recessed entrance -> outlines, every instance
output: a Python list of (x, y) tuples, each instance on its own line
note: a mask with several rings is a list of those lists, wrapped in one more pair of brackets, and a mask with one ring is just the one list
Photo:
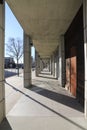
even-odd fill
[(76, 77), (77, 73), (77, 68), (76, 61), (77, 63), (76, 59), (77, 61), (76, 54), (76, 49), (77, 48), (73, 47), (71, 49), (71, 64), (70, 71), (71, 69), (70, 73), (71, 71), (70, 78), (70, 82), (71, 80), (70, 86), (70, 90), (72, 94), (76, 97), (76, 93), (77, 81), (77, 75)]

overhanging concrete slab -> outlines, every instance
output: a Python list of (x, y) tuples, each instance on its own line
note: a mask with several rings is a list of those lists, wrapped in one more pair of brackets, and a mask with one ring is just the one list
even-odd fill
[[(35, 0), (6, 0), (7, 4), (8, 3), (14, 14), (22, 26), (25, 32), (30, 35), (30, 36), (34, 42), (34, 45), (39, 53), (41, 55), (45, 55), (44, 54), (48, 55), (52, 54), (55, 49), (58, 45), (59, 40), (61, 35), (62, 35), (65, 33), (74, 17), (76, 14), (82, 3), (82, 0)], [(44, 47), (44, 48), (42, 47), (43, 45)], [(42, 51), (42, 54), (41, 53)]]

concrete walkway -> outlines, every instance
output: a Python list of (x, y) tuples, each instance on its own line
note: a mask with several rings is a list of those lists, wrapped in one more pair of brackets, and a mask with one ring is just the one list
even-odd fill
[[(57, 80), (56, 79), (52, 79), (53, 77), (44, 73), (43, 76), (41, 73), (40, 77), (35, 77), (34, 73), (33, 71), (32, 78), (33, 76), (32, 87), (29, 89), (23, 88), (23, 76), (21, 73), (20, 77), (14, 76), (6, 79), (6, 83), (5, 87), (6, 91), (6, 111), (7, 115), (5, 120), (4, 120), (0, 126), (0, 130), (87, 130), (87, 119), (85, 119), (83, 113), (83, 109), (81, 106), (71, 94), (63, 88), (60, 87)], [(50, 78), (45, 78), (48, 77)]]

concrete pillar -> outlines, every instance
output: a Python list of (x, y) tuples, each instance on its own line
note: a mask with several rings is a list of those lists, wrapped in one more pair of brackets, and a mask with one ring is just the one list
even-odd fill
[(59, 79), (59, 47), (58, 45), (57, 54), (57, 79)]
[(57, 55), (55, 55), (55, 78), (57, 78)]
[(42, 59), (42, 64), (40, 65), (42, 65), (41, 69), (43, 72), (44, 67), (43, 66), (43, 61)]
[(31, 46), (30, 39), (28, 35), (24, 33), (24, 86), (25, 88), (29, 88), (31, 85)]
[(35, 49), (35, 71), (37, 77), (38, 75), (38, 70), (37, 59), (37, 51)]
[(51, 71), (51, 58), (50, 56), (50, 62), (49, 60), (50, 64), (49, 62), (50, 66), (50, 73)]
[(59, 75), (58, 80), (60, 85), (62, 86), (62, 46), (60, 41), (59, 48)]
[(53, 65), (52, 62), (52, 55), (51, 58), (51, 62), (50, 60), (51, 64), (51, 75), (53, 75), (53, 71), (52, 66)]
[(53, 55), (53, 75), (55, 78), (55, 55)]
[(52, 60), (52, 73), (54, 77), (55, 75), (55, 57), (53, 53)]
[(61, 41), (59, 45), (59, 70), (58, 68), (59, 72), (59, 74), (58, 81), (59, 79), (59, 83), (63, 88), (65, 85), (65, 53), (64, 40), (64, 36), (61, 36), (61, 40), (59, 41)]
[(59, 66), (59, 48), (57, 46), (56, 55), (56, 78), (58, 79)]
[(38, 54), (38, 73), (40, 74), (41, 73), (40, 64), (40, 56)]
[(49, 69), (49, 73), (51, 70), (50, 61), (50, 57), (48, 62), (49, 66), (48, 64)]
[(42, 68), (41, 62), (41, 58), (40, 61), (40, 74), (42, 69), (41, 66)]
[(43, 71), (43, 63), (41, 58), (40, 63), (40, 72)]
[(65, 87), (66, 77), (65, 79), (66, 75), (66, 72), (65, 74), (66, 68), (65, 63), (66, 65), (65, 61), (66, 63), (65, 56), (65, 47), (64, 40), (64, 36), (61, 36), (62, 49), (62, 87)]
[(85, 88), (83, 89), (85, 90), (84, 95), (84, 106), (85, 116), (87, 119), (87, 0), (83, 0), (83, 9), (84, 23), (84, 58), (85, 62), (84, 60), (85, 64), (84, 69), (85, 72), (84, 85)]
[(35, 51), (35, 55), (36, 65), (36, 76), (38, 76), (40, 72), (40, 58), (37, 52), (38, 51)]
[(2, 0), (2, 3), (0, 3), (0, 123), (2, 121), (5, 116), (5, 94), (4, 79), (4, 38), (5, 24), (5, 4)]

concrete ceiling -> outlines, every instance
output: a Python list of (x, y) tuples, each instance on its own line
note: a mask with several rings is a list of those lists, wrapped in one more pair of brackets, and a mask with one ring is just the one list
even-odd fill
[(76, 14), (82, 3), (82, 0), (6, 0), (11, 9), (26, 33), (29, 34), (33, 41), (33, 43), (36, 49), (39, 53), (41, 57), (48, 57), (54, 52), (60, 41), (60, 36), (64, 34), (68, 28), (71, 22)]

